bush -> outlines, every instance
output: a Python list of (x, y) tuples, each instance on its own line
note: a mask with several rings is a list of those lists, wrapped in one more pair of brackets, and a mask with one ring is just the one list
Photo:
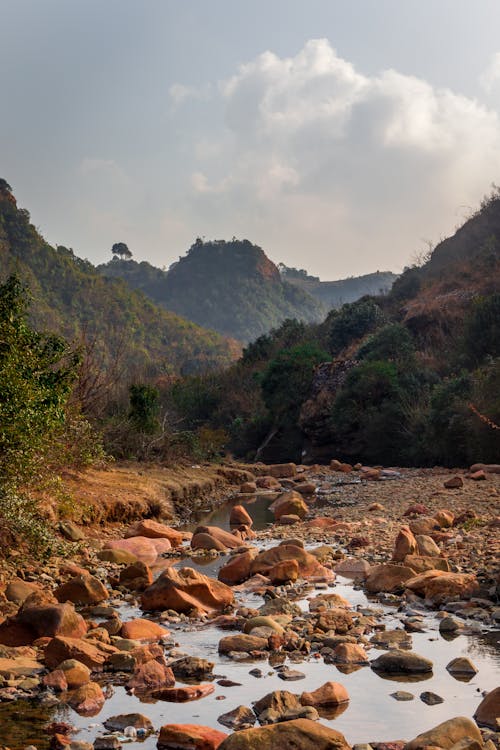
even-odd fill
[(329, 347), (332, 354), (336, 355), (352, 343), (384, 324), (384, 316), (379, 306), (371, 299), (364, 298), (356, 302), (344, 304), (340, 310), (329, 314)]
[(385, 326), (367, 338), (357, 352), (356, 358), (360, 360), (372, 361), (376, 360), (397, 362), (403, 365), (409, 366), (413, 363), (416, 349), (413, 338), (407, 328), (400, 324), (394, 323)]
[(487, 357), (495, 358), (500, 356), (500, 292), (490, 296), (481, 298), (474, 303), (470, 316), (466, 321), (464, 339), (464, 350), (467, 361), (473, 365), (481, 364)]

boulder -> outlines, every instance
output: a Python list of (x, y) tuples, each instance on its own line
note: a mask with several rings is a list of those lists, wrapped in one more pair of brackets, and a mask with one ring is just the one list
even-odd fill
[(291, 544), (282, 544), (271, 549), (260, 552), (253, 561), (251, 567), (251, 575), (259, 573), (267, 576), (270, 570), (277, 564), (285, 560), (294, 560), (297, 562), (300, 576), (305, 578), (314, 577), (323, 577), (334, 578), (333, 572), (321, 565), (315, 557), (303, 549)]
[(140, 618), (123, 623), (121, 628), (120, 635), (123, 638), (145, 642), (152, 642), (157, 641), (170, 635), (169, 631), (165, 628), (156, 623), (146, 619)]
[(361, 644), (347, 643), (340, 643), (333, 649), (334, 659), (335, 663), (344, 664), (368, 664), (368, 657), (364, 648)]
[(440, 549), (434, 540), (430, 536), (426, 535), (418, 535), (415, 537), (417, 545), (417, 554), (421, 556), (434, 557), (440, 557)]
[(218, 542), (222, 544), (224, 549), (235, 549), (242, 546), (240, 536), (227, 531), (215, 526), (198, 526), (195, 530), (193, 537), (191, 541), (191, 545), (194, 549), (193, 542), (196, 535), (201, 534), (207, 534)]
[(161, 727), (157, 744), (158, 750), (217, 750), (228, 736), (227, 734), (211, 728), (196, 724), (169, 724)]
[(90, 682), (67, 694), (67, 703), (78, 713), (85, 716), (93, 716), (99, 713), (105, 701), (105, 697), (99, 684)]
[(212, 550), (224, 552), (228, 548), (220, 541), (210, 535), (205, 533), (195, 533), (191, 540), (191, 548), (194, 550)]
[(295, 489), (299, 494), (304, 495), (312, 495), (316, 493), (317, 487), (315, 483), (311, 482), (300, 482), (295, 485)]
[(215, 692), (215, 686), (211, 683), (204, 683), (206, 684), (187, 685), (176, 687), (172, 687), (157, 689), (153, 691), (151, 697), (156, 700), (162, 700), (170, 702), (187, 702), (200, 699)]
[(76, 613), (73, 604), (51, 604), (35, 606), (30, 606), (29, 597), (14, 618), (9, 618), (0, 625), (0, 644), (15, 646), (27, 645), (33, 643), (36, 639), (45, 637), (64, 636), (75, 638), (79, 638), (87, 632), (87, 626), (82, 616)]
[(391, 564), (382, 564), (370, 568), (365, 583), (366, 590), (370, 593), (377, 593), (381, 592), (394, 593), (404, 590), (406, 582), (414, 577), (414, 573), (411, 568), (403, 566)]
[(267, 468), (269, 476), (279, 479), (282, 478), (290, 478), (295, 477), (297, 473), (297, 469), (296, 464), (292, 463), (287, 463), (285, 464), (276, 464), (268, 466)]
[(197, 657), (187, 656), (176, 660), (169, 665), (177, 679), (194, 680), (206, 679), (213, 671), (215, 664), (207, 660)]
[(369, 572), (371, 566), (366, 560), (359, 558), (354, 558), (347, 558), (336, 564), (334, 568), (335, 572), (343, 576), (350, 577), (354, 577), (360, 579), (365, 579)]
[(182, 546), (183, 540), (183, 534), (176, 530), (159, 522), (149, 519), (141, 519), (129, 528), (125, 534), (125, 538), (142, 537), (153, 539), (167, 539), (170, 543), (172, 547), (178, 547)]
[(277, 563), (268, 570), (266, 575), (270, 580), (272, 585), (279, 585), (290, 582), (295, 582), (299, 576), (299, 565), (297, 560), (292, 559), (290, 560), (284, 560)]
[(173, 672), (166, 664), (155, 659), (151, 659), (143, 663), (136, 664), (133, 675), (127, 684), (127, 688), (136, 692), (150, 692), (155, 689), (174, 686), (175, 682), (175, 678)]
[(75, 576), (60, 586), (54, 591), (54, 595), (59, 602), (63, 603), (69, 601), (75, 604), (95, 605), (109, 598), (108, 591), (101, 581), (95, 577), (89, 574)]
[(62, 535), (68, 540), (74, 542), (83, 541), (85, 538), (85, 534), (81, 530), (74, 522), (70, 521), (59, 521), (59, 530)]
[(477, 708), (474, 714), (474, 718), (479, 725), (488, 727), (498, 732), (499, 731), (500, 707), (500, 687), (496, 687), (485, 696)]
[(9, 678), (10, 676), (21, 677), (33, 677), (44, 670), (44, 666), (35, 659), (36, 653), (33, 649), (22, 649), (25, 653), (22, 655), (17, 653), (15, 649), (9, 650), (9, 656), (0, 657), (0, 676)]
[(54, 669), (64, 661), (74, 659), (85, 665), (92, 671), (101, 671), (106, 660), (106, 654), (88, 641), (76, 638), (58, 636), (51, 639), (45, 649), (45, 662), (48, 668)]
[(68, 688), (72, 689), (80, 687), (90, 681), (91, 669), (81, 662), (75, 659), (67, 659), (59, 664), (57, 669), (63, 673), (67, 684)]
[(395, 540), (395, 545), (392, 560), (395, 562), (402, 562), (407, 555), (415, 554), (417, 548), (417, 544), (413, 534), (408, 526), (402, 526)]
[(303, 692), (300, 697), (300, 701), (302, 705), (309, 705), (317, 708), (340, 705), (349, 701), (349, 696), (345, 687), (338, 682), (329, 681), (314, 691), (312, 692)]
[(296, 719), (262, 727), (243, 730), (233, 733), (219, 746), (219, 750), (291, 750), (295, 748), (302, 750), (351, 750), (344, 736), (340, 732), (308, 719)]
[[(451, 674), (466, 675), (472, 675), (477, 674), (478, 670), (469, 658), (465, 657), (456, 657), (449, 662), (446, 666), (447, 671)], [(498, 708), (500, 712), (500, 692), (499, 695), (499, 703), (497, 708)]]
[(219, 716), (217, 720), (219, 723), (231, 729), (236, 730), (250, 728), (256, 723), (256, 717), (253, 711), (248, 706), (241, 705), (233, 710)]
[(156, 560), (158, 556), (157, 548), (150, 538), (138, 536), (132, 538), (107, 541), (103, 549), (116, 550), (123, 550), (134, 555), (136, 559), (140, 560), (148, 565), (152, 565)]
[(250, 549), (240, 553), (234, 554), (226, 564), (220, 568), (218, 575), (219, 580), (228, 585), (233, 585), (238, 584), (250, 578), (251, 574), (251, 565), (258, 553), (256, 549)]
[(179, 570), (169, 568), (149, 587), (141, 595), (141, 607), (146, 610), (163, 610), (172, 609), (177, 612), (184, 613), (196, 610), (203, 612), (210, 612), (224, 609), (233, 603), (234, 595), (230, 587), (221, 582), (203, 575), (191, 568), (186, 567)]
[(436, 519), (431, 517), (422, 516), (410, 521), (409, 526), (411, 532), (415, 535), (432, 535), (433, 532), (440, 530), (440, 526)]
[(449, 750), (454, 744), (467, 737), (477, 741), (482, 745), (482, 736), (477, 726), (471, 719), (464, 717), (456, 717), (446, 721), (427, 731), (420, 734), (405, 745), (404, 750), (423, 750), (429, 747), (436, 747), (445, 750)]
[(123, 732), (129, 725), (137, 729), (143, 729), (150, 734), (154, 731), (154, 727), (150, 719), (139, 713), (132, 713), (130, 714), (122, 714), (110, 717), (103, 722), (104, 727), (110, 731), (114, 731)]
[(449, 528), (453, 526), (455, 518), (454, 514), (449, 510), (443, 509), (439, 509), (434, 515), (434, 517), (441, 528)]
[(463, 487), (463, 481), (462, 477), (458, 476), (454, 476), (444, 481), (444, 487), (447, 489), (459, 489)]
[(41, 590), (39, 585), (24, 581), (21, 579), (12, 579), (7, 586), (4, 593), (7, 601), (16, 603), (17, 604), (21, 604), (33, 593)]
[(264, 476), (256, 478), (256, 484), (258, 488), (268, 490), (275, 490), (280, 488), (280, 484), (278, 480), (274, 477), (270, 476)]
[(267, 694), (253, 704), (254, 711), (259, 721), (267, 719), (278, 721), (289, 713), (299, 708), (301, 704), (297, 695), (285, 690), (276, 690)]
[(253, 482), (248, 481), (250, 482), (244, 482), (244, 483), (240, 485), (239, 490), (241, 494), (253, 494), (257, 491), (257, 486), (256, 482), (251, 481)]
[(371, 668), (375, 671), (388, 674), (420, 674), (432, 672), (433, 666), (432, 661), (413, 652), (409, 651), (395, 649), (386, 652), (370, 662)]
[(267, 638), (258, 637), (246, 634), (237, 634), (224, 637), (219, 641), (218, 650), (220, 654), (227, 654), (231, 652), (247, 652), (267, 650), (268, 644)]
[(270, 509), (274, 514), (275, 520), (279, 520), (283, 515), (295, 515), (302, 519), (305, 517), (309, 510), (307, 505), (300, 494), (293, 490), (280, 494), (276, 500), (271, 504)]
[(236, 505), (231, 509), (230, 518), (230, 526), (238, 526), (243, 525), (251, 527), (253, 525), (253, 521), (251, 517), (246, 510), (242, 505)]
[(132, 564), (138, 561), (138, 558), (130, 552), (123, 549), (104, 549), (97, 552), (97, 556), (99, 560), (116, 564)]
[(119, 580), (119, 584), (132, 591), (141, 591), (143, 590), (153, 583), (153, 575), (151, 570), (148, 565), (141, 561), (137, 561), (120, 571)]
[(473, 596), (479, 592), (479, 586), (475, 574), (445, 572), (438, 570), (430, 570), (413, 577), (406, 581), (406, 588), (430, 601), (434, 604), (440, 604), (450, 600), (463, 599), (467, 599)]
[(439, 570), (447, 572), (450, 570), (449, 564), (447, 559), (442, 557), (432, 557), (421, 555), (409, 555), (405, 558), (404, 563), (405, 567), (412, 569), (416, 575), (430, 570)]

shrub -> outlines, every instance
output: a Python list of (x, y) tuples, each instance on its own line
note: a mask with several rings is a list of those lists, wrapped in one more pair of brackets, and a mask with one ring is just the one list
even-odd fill
[(364, 298), (356, 302), (344, 304), (340, 310), (329, 314), (329, 347), (332, 354), (337, 355), (353, 342), (380, 327), (384, 322), (384, 316), (379, 306), (371, 299)]

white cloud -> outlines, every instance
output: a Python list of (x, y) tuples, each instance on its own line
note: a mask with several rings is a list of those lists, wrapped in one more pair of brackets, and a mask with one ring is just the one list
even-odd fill
[(500, 83), (500, 52), (493, 55), (487, 67), (481, 75), (479, 81), (481, 86), (486, 93), (490, 94), (496, 86), (497, 87)]
[(233, 76), (219, 84), (218, 108), (223, 109), (227, 128), (225, 140), (218, 139), (212, 160), (204, 134), (203, 166), (198, 165), (196, 149), (192, 149), (194, 164), (191, 180), (194, 208), (207, 236), (243, 235), (261, 243), (278, 260), (285, 257), (329, 278), (384, 267), (400, 268), (419, 247), (421, 236), (438, 238), (461, 220), (455, 213), (462, 204), (476, 205), (500, 171), (500, 120), (497, 112), (451, 90), (434, 88), (429, 82), (390, 69), (371, 76), (358, 72), (352, 63), (341, 58), (326, 40), (310, 40), (295, 57), (281, 58), (270, 51), (239, 67)]

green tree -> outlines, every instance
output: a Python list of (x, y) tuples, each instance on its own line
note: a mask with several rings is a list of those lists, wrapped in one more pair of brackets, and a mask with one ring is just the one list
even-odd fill
[(122, 242), (117, 243), (113, 244), (111, 252), (112, 252), (113, 256), (118, 256), (124, 259), (128, 259), (132, 258), (132, 253), (126, 244)]
[(353, 342), (380, 327), (384, 322), (384, 316), (379, 306), (371, 299), (363, 298), (355, 302), (344, 304), (339, 311), (332, 311), (329, 315), (327, 321), (329, 328), (329, 348), (333, 355), (337, 355)]
[(153, 386), (145, 384), (131, 384), (129, 391), (130, 404), (129, 419), (138, 431), (148, 434), (153, 434), (159, 427), (159, 412), (160, 408), (159, 399), (159, 392), (157, 388)]

